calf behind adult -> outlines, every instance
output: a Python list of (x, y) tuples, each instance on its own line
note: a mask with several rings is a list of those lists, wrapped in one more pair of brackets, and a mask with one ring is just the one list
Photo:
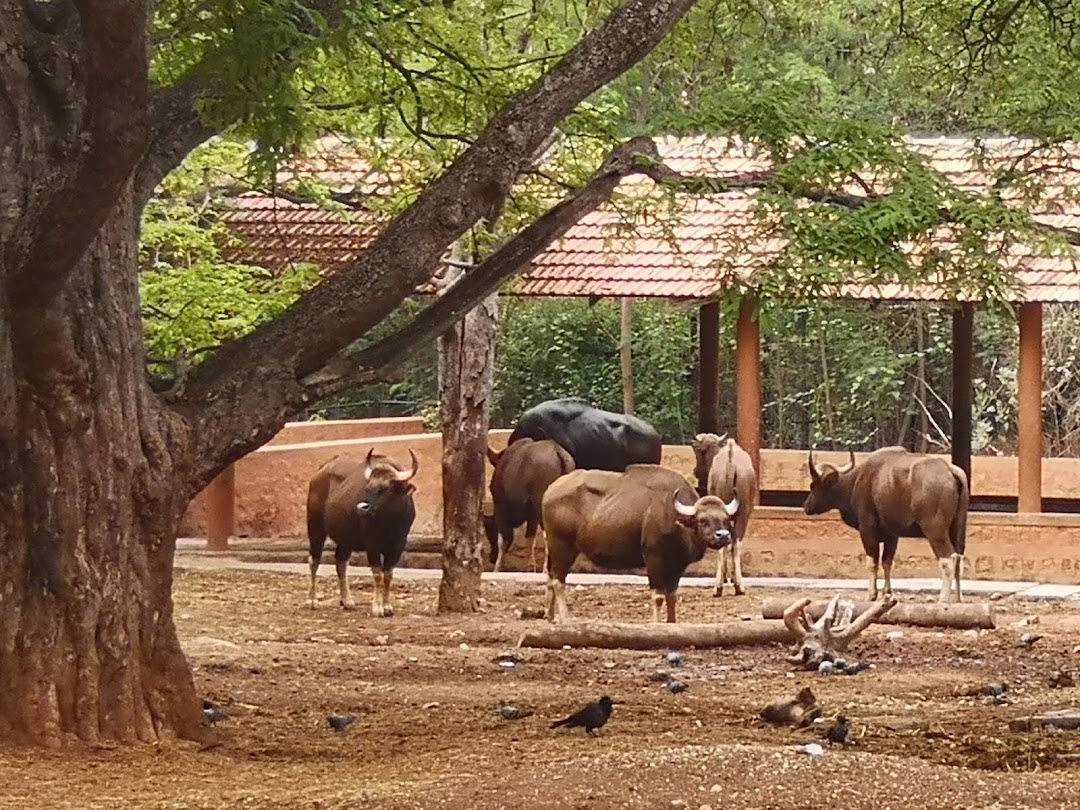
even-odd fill
[(811, 478), (811, 490), (803, 506), (806, 514), (821, 514), (837, 508), (844, 523), (858, 530), (867, 557), (870, 576), (868, 595), (870, 600), (876, 600), (879, 556), (885, 579), (884, 593), (892, 594), (891, 577), (892, 564), (900, 537), (926, 537), (940, 565), (942, 580), (939, 602), (947, 602), (955, 585), (955, 601), (962, 601), (961, 585), (963, 557), (965, 553), (969, 489), (967, 477), (962, 469), (940, 458), (910, 453), (905, 448), (897, 446), (876, 450), (857, 466), (852, 452), (848, 464), (840, 468), (824, 463), (820, 471), (815, 467), (811, 451), (808, 465)]
[(523, 412), (509, 438), (510, 445), (523, 438), (531, 438), (535, 440), (552, 439), (567, 451), (578, 469), (594, 469), (621, 472), (630, 464), (639, 463), (659, 464), (661, 457), (662, 445), (658, 432), (644, 420), (631, 415), (611, 412), (597, 408), (582, 398), (564, 398), (543, 402)]
[(316, 600), (316, 577), (326, 539), (331, 539), (335, 545), (335, 558), (342, 606), (349, 610), (355, 606), (349, 590), (347, 575), (349, 559), (354, 552), (365, 552), (373, 577), (372, 616), (392, 616), (393, 610), (389, 592), (394, 568), (400, 560), (406, 545), (408, 534), (415, 519), (414, 486), (411, 481), (418, 472), (419, 462), (414, 452), (409, 450), (412, 466), (408, 471), (390, 457), (375, 454), (372, 448), (363, 461), (346, 457), (335, 457), (316, 472), (309, 485), (307, 504), (307, 520), (309, 543), (309, 563), (311, 578), (309, 595), (312, 609)]
[(653, 619), (660, 622), (660, 605), (666, 603), (668, 622), (676, 622), (676, 588), (688, 565), (701, 560), (707, 548), (720, 549), (732, 542), (734, 526), (731, 516), (737, 513), (738, 501), (727, 504), (713, 495), (699, 498), (681, 473), (658, 465), (642, 464), (629, 466), (624, 473), (578, 469), (553, 482), (543, 497), (543, 518), (547, 538), (548, 618), (563, 620), (570, 618), (565, 599), (565, 579), (579, 554), (583, 554), (598, 566), (615, 569), (645, 568), (653, 595)]
[(734, 439), (710, 433), (697, 434), (691, 445), (696, 461), (694, 473), (698, 481), (698, 494), (716, 496), (727, 502), (737, 499), (739, 506), (734, 518), (735, 536), (733, 542), (722, 550), (718, 558), (714, 595), (721, 596), (724, 583), (730, 576), (735, 594), (740, 595), (745, 592), (742, 576), (741, 561), (742, 548), (751, 515), (758, 497), (758, 482), (751, 457)]
[(505, 556), (513, 542), (515, 528), (527, 523), (526, 536), (534, 548), (538, 528), (543, 528), (542, 498), (549, 485), (562, 475), (575, 470), (575, 464), (568, 452), (552, 440), (535, 441), (527, 437), (516, 441), (499, 453), (488, 446), (488, 457), (494, 468), (490, 486), (493, 502), (493, 518), (485, 521), (485, 528), (491, 547), (491, 555), (495, 571), (501, 571)]

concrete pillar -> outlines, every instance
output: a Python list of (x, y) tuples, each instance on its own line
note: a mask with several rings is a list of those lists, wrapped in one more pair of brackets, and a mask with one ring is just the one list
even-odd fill
[(699, 339), (699, 368), (698, 415), (697, 424), (698, 432), (718, 433), (720, 428), (719, 397), (720, 307), (718, 302), (714, 301), (700, 307), (698, 319)]
[(1042, 512), (1042, 466), (1043, 444), (1042, 399), (1042, 303), (1024, 303), (1020, 308), (1019, 319), (1018, 419), (1019, 425), (1018, 474), (1018, 512)]
[(751, 457), (760, 482), (761, 469), (760, 464), (762, 409), (760, 349), (760, 333), (759, 322), (752, 317), (756, 301), (755, 296), (747, 295), (740, 301), (736, 338), (737, 432), (737, 440)]
[(971, 487), (972, 401), (973, 396), (972, 377), (972, 367), (974, 324), (974, 304), (964, 303), (953, 311), (952, 324), (953, 357), (952, 372), (953, 391), (952, 404), (953, 417), (952, 434), (952, 462), (964, 470)]
[(229, 540), (235, 533), (235, 465), (230, 465), (223, 471), (207, 486), (205, 493), (207, 508), (207, 549), (213, 551), (224, 551), (229, 549)]

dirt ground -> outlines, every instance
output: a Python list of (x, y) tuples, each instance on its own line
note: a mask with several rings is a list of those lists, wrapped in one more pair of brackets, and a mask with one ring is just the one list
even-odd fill
[[(467, 618), (434, 616), (435, 584), (395, 585), (397, 617), (375, 620), (364, 610), (371, 588), (364, 568), (353, 568), (360, 611), (342, 613), (332, 578), (321, 579), (322, 605), (313, 613), (306, 605), (306, 584), (302, 576), (234, 571), (176, 573), (177, 622), (201, 694), (218, 703), (227, 715), (210, 746), (183, 743), (51, 753), (0, 750), (0, 806), (30, 808), (303, 808), (309, 810), (360, 808), (691, 808), (989, 808), (1080, 807), (1080, 731), (1012, 733), (1007, 721), (1043, 709), (1077, 707), (1080, 688), (1050, 688), (1048, 679), (1061, 668), (1080, 676), (1080, 605), (999, 602), (996, 631), (937, 631), (874, 625), (855, 646), (856, 654), (876, 667), (851, 677), (789, 672), (781, 645), (751, 649), (687, 651), (675, 674), (689, 686), (681, 695), (669, 692), (652, 674), (667, 667), (665, 652), (519, 650), (524, 661), (508, 669), (496, 657), (513, 648), (523, 628), (542, 620), (521, 620), (517, 611), (542, 604), (542, 587), (485, 583), (483, 612)], [(844, 713), (853, 720), (852, 742), (813, 759), (797, 747), (821, 737), (827, 725), (803, 732), (765, 727), (756, 716), (769, 700), (790, 695), (810, 684), (829, 715)], [(570, 607), (577, 617), (644, 621), (650, 616), (646, 592), (639, 587), (571, 587)], [(801, 594), (759, 590), (716, 600), (706, 588), (680, 593), (680, 619), (698, 622), (758, 615), (764, 597)], [(620, 701), (609, 724), (591, 738), (581, 730), (549, 729), (549, 723), (605, 693)], [(995, 680), (1009, 685), (1004, 703), (963, 694)], [(535, 712), (524, 719), (505, 721), (495, 711), (503, 699)], [(359, 718), (342, 734), (329, 728), (330, 714), (355, 714)], [(1031, 649), (1017, 644), (1021, 632), (1031, 629), (1044, 635)], [(1040, 622), (1021, 629), (1014, 623), (1034, 615)], [(888, 641), (884, 633), (898, 629), (903, 638)]]

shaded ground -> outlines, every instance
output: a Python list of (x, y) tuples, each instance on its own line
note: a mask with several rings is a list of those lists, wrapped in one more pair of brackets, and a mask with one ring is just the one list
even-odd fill
[[(43, 808), (516, 808), (721, 808), (1080, 807), (1080, 732), (1010, 733), (1007, 720), (1043, 709), (1078, 705), (1080, 688), (1051, 689), (1047, 680), (1059, 668), (1080, 673), (1080, 605), (1000, 602), (997, 631), (940, 632), (905, 628), (898, 642), (883, 638), (893, 627), (873, 627), (855, 649), (877, 668), (852, 677), (789, 673), (780, 646), (729, 651), (687, 651), (679, 675), (690, 687), (676, 696), (649, 677), (662, 663), (663, 653), (520, 650), (525, 662), (506, 670), (493, 659), (513, 646), (527, 622), (516, 617), (520, 608), (541, 606), (542, 587), (486, 583), (484, 613), (464, 619), (433, 616), (437, 586), (424, 582), (395, 586), (398, 615), (390, 620), (339, 611), (332, 577), (320, 580), (322, 604), (315, 613), (306, 608), (306, 581), (300, 576), (233, 571), (177, 571), (177, 622), (201, 692), (221, 705), (230, 718), (218, 727), (218, 744), (203, 751), (192, 745), (54, 753), (0, 751), (0, 806)], [(815, 734), (762, 727), (755, 717), (763, 704), (810, 684), (830, 715), (841, 711), (852, 718), (854, 743), (813, 760), (795, 748)], [(626, 587), (571, 588), (570, 608), (579, 617), (645, 621), (650, 613), (645, 589)], [(745, 596), (714, 599), (706, 589), (685, 589), (679, 617), (692, 622), (757, 615), (766, 596), (800, 594), (756, 590)], [(592, 739), (579, 730), (549, 730), (548, 723), (604, 693), (622, 701), (609, 725)], [(996, 679), (1008, 683), (1007, 703), (997, 704), (961, 694)], [(1017, 620), (1036, 614), (1042, 639), (1029, 649), (1018, 646)], [(504, 721), (495, 712), (501, 699), (512, 700), (536, 712), (524, 720)], [(360, 717), (343, 735), (328, 729), (326, 716), (353, 712)], [(365, 569), (354, 569), (354, 588), (362, 609), (371, 591)]]

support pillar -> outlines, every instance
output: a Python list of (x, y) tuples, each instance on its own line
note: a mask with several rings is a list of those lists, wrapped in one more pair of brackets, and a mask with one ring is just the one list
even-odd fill
[(1042, 512), (1042, 465), (1043, 443), (1042, 403), (1042, 304), (1035, 302), (1021, 305), (1019, 315), (1018, 425), (1019, 430), (1018, 467), (1018, 512)]
[(207, 548), (211, 551), (226, 551), (229, 547), (229, 540), (235, 533), (235, 465), (230, 465), (216, 476), (207, 487), (205, 491), (208, 518), (207, 537)]
[(974, 323), (974, 303), (964, 303), (952, 312), (952, 334), (953, 352), (952, 375), (953, 390), (952, 403), (952, 463), (963, 469), (971, 486), (972, 404), (973, 395), (972, 370)]
[(761, 469), (760, 462), (762, 407), (760, 354), (760, 324), (752, 317), (757, 300), (754, 296), (748, 295), (741, 298), (737, 326), (736, 343), (737, 423), (737, 441), (751, 457), (760, 483)]
[(699, 341), (699, 366), (698, 417), (697, 424), (698, 432), (719, 433), (720, 428), (719, 393), (720, 312), (719, 302), (713, 301), (700, 308), (698, 317)]

